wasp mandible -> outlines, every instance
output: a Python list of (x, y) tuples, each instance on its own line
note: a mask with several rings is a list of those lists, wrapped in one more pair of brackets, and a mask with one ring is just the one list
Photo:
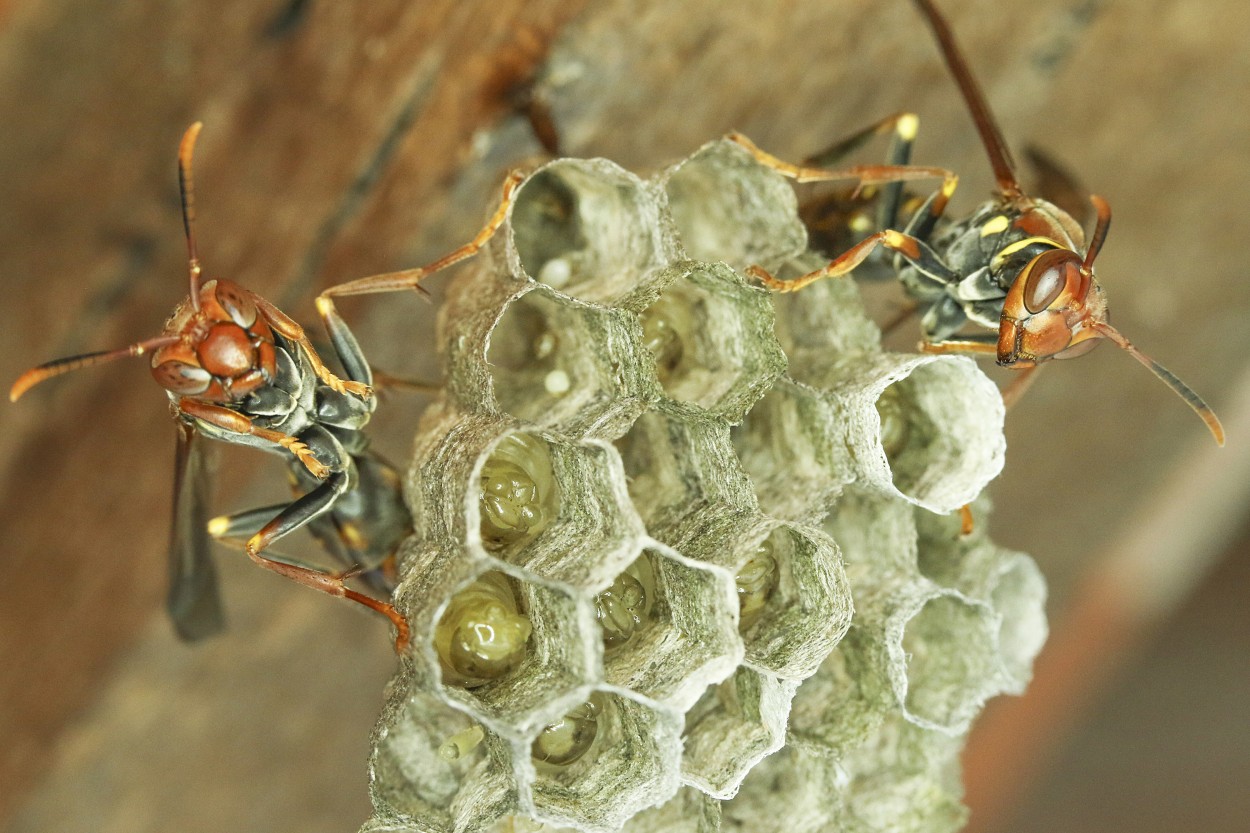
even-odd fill
[[(300, 325), (259, 295), (225, 279), (204, 280), (196, 246), (192, 162), (193, 149), (202, 125), (198, 121), (183, 134), (178, 156), (178, 173), (189, 266), (189, 295), (174, 310), (160, 335), (114, 350), (62, 358), (31, 369), (18, 378), (9, 394), (13, 402), (35, 385), (63, 373), (124, 358), (150, 355), (151, 374), (167, 393), (178, 430), (168, 609), (180, 637), (200, 639), (221, 629), (221, 613), (209, 551), (209, 534), (229, 540), (245, 537), (243, 547), (253, 562), (306, 586), (360, 603), (386, 616), (396, 628), (396, 651), (404, 651), (409, 637), (408, 623), (392, 605), (349, 588), (345, 581), (359, 571), (379, 568), (406, 534), (410, 520), (400, 498), (396, 472), (368, 450), (363, 430), (375, 407), (371, 371), (352, 333), (331, 307), (318, 305), (326, 331), (348, 378), (342, 380), (326, 367)], [(283, 455), (289, 459), (298, 497), (291, 502), (207, 521), (204, 513), (207, 478), (200, 435)], [(349, 569), (341, 575), (263, 551), (280, 538), (306, 525)]]
[[(1023, 391), (1028, 379), (1047, 361), (1081, 356), (1105, 339), (1132, 355), (1170, 387), (1203, 419), (1218, 444), (1224, 445), (1224, 429), (1208, 405), (1171, 372), (1141, 352), (1109, 323), (1106, 296), (1094, 277), (1093, 264), (1105, 240), (1111, 220), (1110, 206), (1102, 197), (1090, 196), (1098, 220), (1087, 245), (1081, 225), (1067, 212), (1048, 201), (1025, 193), (1017, 178), (1013, 160), (999, 128), (944, 18), (929, 0), (913, 0), (931, 28), (974, 121), (994, 174), (998, 193), (964, 220), (948, 221), (943, 214), (959, 180), (951, 170), (906, 165), (918, 126), (914, 114), (897, 114), (839, 144), (816, 160), (822, 165), (876, 132), (894, 132), (893, 146), (888, 164), (855, 166), (836, 170), (787, 163), (763, 151), (739, 133), (729, 135), (762, 163), (799, 182), (858, 180), (858, 187), (884, 185), (878, 228), (822, 268), (792, 280), (779, 280), (757, 265), (747, 271), (771, 290), (792, 293), (820, 279), (847, 275), (879, 248), (893, 253), (896, 273), (921, 310), (924, 352), (993, 354), (999, 365), (1024, 371), (1003, 395), (1009, 406)], [(943, 184), (915, 209), (901, 230), (897, 229), (902, 182), (939, 177)], [(967, 321), (997, 333), (958, 335)]]

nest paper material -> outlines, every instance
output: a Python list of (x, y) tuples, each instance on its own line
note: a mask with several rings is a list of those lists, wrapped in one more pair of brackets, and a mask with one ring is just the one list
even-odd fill
[(977, 532), (963, 537), (952, 513), (973, 500), (1003, 466), (1003, 405), (995, 387), (968, 358), (886, 354), (850, 280), (825, 281), (793, 295), (775, 295), (750, 285), (741, 274), (749, 264), (798, 275), (812, 265), (790, 185), (731, 143), (715, 142), (648, 181), (603, 160), (557, 160), (524, 182), (490, 253), (455, 281), (439, 320), (448, 384), (421, 424), (406, 489), (417, 531), (404, 547), (395, 602), (413, 626), (413, 645), (390, 689), (370, 761), (375, 812), (363, 831), (482, 831), (938, 831), (958, 829), (964, 818), (958, 758), (969, 724), (989, 696), (1023, 690), (1046, 631), (1043, 581), (1028, 556), (1000, 549), (984, 536), (986, 506), (976, 505)]

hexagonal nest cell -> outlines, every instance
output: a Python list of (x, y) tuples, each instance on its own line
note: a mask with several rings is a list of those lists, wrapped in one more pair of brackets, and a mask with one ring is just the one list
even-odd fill
[(592, 302), (608, 302), (634, 291), (641, 277), (664, 260), (660, 245), (659, 206), (649, 195), (646, 183), (608, 160), (558, 159), (537, 170), (518, 189), (510, 215), (507, 232), (512, 244), (510, 253), (524, 274), (569, 296)]
[[(563, 298), (543, 286), (536, 286), (508, 303), (491, 333), (485, 359), (498, 409), (518, 419), (571, 434), (611, 436), (630, 423), (657, 394), (654, 377), (619, 352), (632, 346), (635, 320), (628, 312), (598, 308)], [(626, 366), (633, 372), (620, 372)]]
[(676, 767), (680, 745), (680, 716), (670, 711), (656, 709), (630, 697), (598, 690), (567, 714), (556, 726), (548, 727), (535, 737), (530, 747), (534, 775), (529, 787), (536, 815), (548, 824), (615, 830), (639, 810), (672, 796), (679, 784)]
[(656, 374), (666, 395), (679, 403), (687, 403), (720, 416), (734, 424), (785, 369), (785, 357), (772, 334), (772, 305), (766, 292), (747, 286), (742, 278), (723, 264), (712, 265), (692, 262), (670, 271), (660, 297), (641, 313), (645, 348), (655, 363)]
[(715, 142), (647, 181), (602, 160), (557, 160), (521, 184), (494, 247), (451, 287), (440, 323), (448, 383), (421, 422), (406, 487), (416, 532), (403, 549), (394, 603), (412, 624), (412, 639), (375, 734), (370, 831), (662, 831), (947, 830), (961, 822), (958, 757), (968, 725), (988, 696), (1022, 689), (1045, 632), (1044, 586), (1029, 557), (997, 548), (985, 535), (987, 506), (975, 504), (976, 531), (965, 537), (953, 512), (974, 499), (1002, 465), (1002, 406), (994, 386), (966, 359), (885, 353), (850, 281), (828, 282), (782, 297), (752, 285), (743, 273), (752, 264), (795, 275), (812, 265), (790, 185), (731, 143)]
[(604, 643), (604, 680), (679, 710), (686, 710), (710, 684), (722, 679), (741, 662), (743, 648), (736, 629), (736, 589), (725, 573), (658, 546), (647, 550), (595, 598), (596, 612)]

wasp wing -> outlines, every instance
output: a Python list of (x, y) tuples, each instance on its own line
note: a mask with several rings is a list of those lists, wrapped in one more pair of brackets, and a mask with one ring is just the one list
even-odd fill
[(1025, 156), (1034, 176), (1034, 189), (1044, 199), (1066, 212), (1086, 231), (1094, 218), (1089, 192), (1074, 174), (1047, 152), (1033, 144), (1025, 147)]
[(169, 554), (170, 570), (167, 608), (178, 637), (186, 641), (198, 641), (220, 632), (224, 625), (215, 566), (211, 558), (207, 510), (210, 475), (208, 451), (194, 426), (179, 420), (175, 468), (173, 515)]

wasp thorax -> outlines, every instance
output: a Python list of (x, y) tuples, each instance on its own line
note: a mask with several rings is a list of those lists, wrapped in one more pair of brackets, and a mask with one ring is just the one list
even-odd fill
[(628, 644), (652, 619), (651, 613), (655, 595), (654, 575), (645, 556), (636, 561), (614, 579), (611, 585), (595, 597), (596, 617), (602, 630), (605, 650), (613, 650)]
[(501, 678), (518, 667), (525, 656), (533, 624), (519, 609), (511, 580), (499, 573), (486, 573), (453, 597), (435, 630), (435, 646), (446, 683), (466, 688), (474, 688)]
[(604, 710), (596, 695), (572, 710), (560, 720), (545, 727), (532, 743), (531, 754), (536, 763), (557, 767), (567, 766), (582, 758), (593, 747), (599, 732), (599, 720)]
[(905, 447), (910, 435), (911, 428), (909, 415), (912, 405), (904, 388), (896, 383), (886, 388), (874, 403), (881, 422), (880, 438), (881, 444), (887, 459), (892, 460)]
[(513, 434), (501, 442), (482, 466), (480, 481), (480, 528), (483, 546), (493, 551), (525, 543), (536, 538), (555, 516), (558, 508), (556, 489), (545, 442), (532, 436)]
[(758, 621), (778, 583), (778, 567), (775, 545), (770, 535), (756, 550), (735, 576), (739, 602), (739, 631), (745, 631)]

